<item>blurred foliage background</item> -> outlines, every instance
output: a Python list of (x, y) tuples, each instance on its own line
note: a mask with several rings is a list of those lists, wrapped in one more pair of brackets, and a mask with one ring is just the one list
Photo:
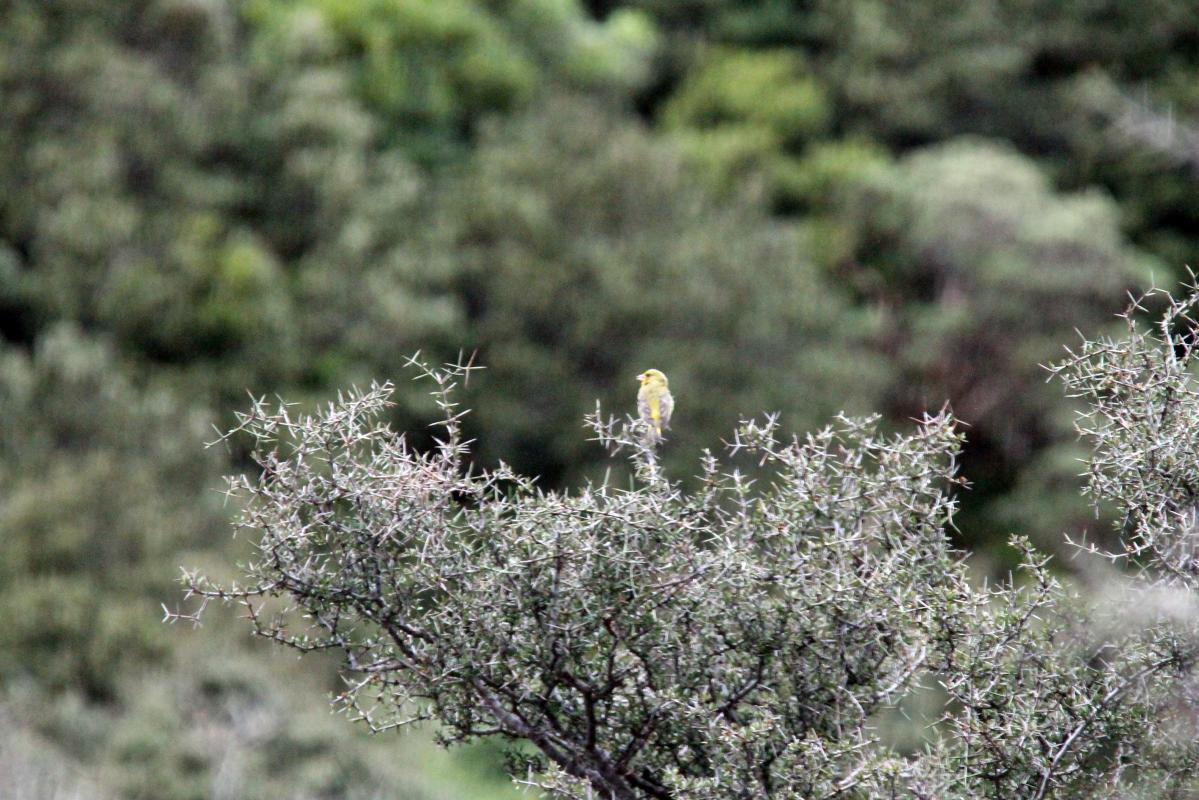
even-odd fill
[(401, 381), (395, 424), (420, 431), (432, 410), (401, 369), (415, 349), (444, 358), (475, 351), (486, 368), (469, 386), (470, 428), (480, 460), (504, 459), (551, 487), (571, 487), (605, 469), (580, 420), (600, 400), (608, 411), (631, 411), (635, 374), (653, 364), (669, 373), (678, 405), (666, 466), (686, 480), (702, 447), (719, 445), (740, 415), (779, 410), (787, 428), (809, 430), (837, 412), (883, 411), (894, 426), (948, 401), (969, 425), (960, 536), (986, 569), (1005, 565), (997, 540), (1019, 530), (1053, 551), (1064, 533), (1104, 527), (1078, 499), (1072, 410), (1039, 367), (1076, 336), (1110, 325), (1127, 289), (1177, 280), (1199, 246), (1199, 17), (1188, 0), (1004, 0), (965, 4), (940, 0), (127, 0), (3, 0), (0, 4), (0, 619), (0, 771), (16, 777), (16, 796), (146, 798), (503, 798), (512, 795), (490, 751), (436, 752), (426, 736), (368, 738), (323, 705), (338, 686), (335, 664), (286, 660), (232, 625), (185, 631), (160, 624), (160, 602), (175, 603), (179, 565), (203, 565), (218, 576), (245, 545), (231, 536), (218, 487), (245, 455), (202, 446), (254, 392), (312, 404), (354, 382)]

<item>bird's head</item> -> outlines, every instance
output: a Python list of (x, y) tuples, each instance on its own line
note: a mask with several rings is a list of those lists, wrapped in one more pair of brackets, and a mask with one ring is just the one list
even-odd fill
[(636, 376), (642, 386), (658, 386), (665, 387), (668, 382), (666, 376), (660, 371), (656, 369), (649, 369), (644, 372)]

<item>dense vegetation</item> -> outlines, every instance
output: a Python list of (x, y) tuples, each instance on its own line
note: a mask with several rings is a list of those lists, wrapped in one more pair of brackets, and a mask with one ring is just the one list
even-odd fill
[[(1199, 246), (1199, 16), (1182, 0), (1049, 2), (637, 0), (8, 0), (0, 5), (0, 602), (0, 708), (50, 764), (78, 762), (112, 796), (353, 797), (374, 792), (465, 796), (425, 779), (415, 741), (362, 743), (327, 715), (291, 721), (287, 711), (338, 687), (331, 668), (277, 664), (222, 625), (191, 633), (159, 625), (159, 602), (172, 600), (179, 564), (224, 565), (246, 545), (230, 539), (217, 476), (247, 465), (245, 451), (202, 447), (253, 391), (314, 405), (350, 385), (400, 377), (404, 357), (421, 348), (434, 361), (473, 352), (486, 367), (467, 386), (467, 433), (482, 464), (504, 459), (548, 488), (576, 485), (606, 468), (580, 424), (598, 399), (610, 410), (632, 405), (633, 375), (652, 363), (668, 372), (680, 404), (663, 468), (688, 481), (701, 447), (716, 444), (742, 416), (777, 409), (786, 429), (811, 430), (837, 412), (882, 411), (895, 428), (948, 400), (966, 427), (959, 535), (1004, 572), (1011, 555), (990, 546), (1015, 530), (1056, 551), (1063, 531), (1104, 530), (1078, 496), (1071, 407), (1041, 371), (1076, 334), (1109, 325), (1126, 288), (1173, 281)], [(418, 430), (435, 414), (421, 390), (402, 381), (390, 416), (400, 428)]]
[[(603, 482), (574, 492), (547, 492), (509, 468), (471, 469), (456, 392), (472, 366), (431, 367), (413, 358), (443, 412), (438, 444), (423, 453), (379, 419), (394, 388), (390, 383), (345, 396), (311, 416), (257, 401), (228, 435), (252, 439), (256, 471), (230, 479), (229, 494), (245, 502), (237, 525), (251, 534), (255, 551), (232, 584), (189, 571), (185, 580), (194, 611), (168, 612), (168, 619), (199, 621), (213, 602), (241, 607), (257, 635), (303, 654), (331, 651), (344, 658), (346, 689), (334, 701), (376, 733), (423, 721), (438, 721), (443, 742), (499, 741), (509, 745), (514, 778), (556, 800), (820, 800), (1186, 797), (1199, 787), (1194, 669), (1199, 652), (1197, 517), (1199, 401), (1192, 365), (1197, 294), (1176, 301), (1147, 333), (1130, 316), (1124, 337), (1088, 340), (1053, 370), (1086, 406), (1078, 428), (1092, 446), (1087, 495), (1121, 510), (1117, 548), (1086, 551), (1129, 569), (1125, 575), (1091, 560), (1103, 589), (1060, 584), (1027, 539), (1012, 537), (1023, 561), (1011, 580), (981, 584), (949, 542), (961, 434), (951, 414), (925, 415), (910, 432), (881, 436), (877, 417), (837, 419), (805, 437), (782, 435), (775, 416), (742, 421), (723, 455), (704, 454), (698, 488), (689, 492), (660, 468), (657, 428), (629, 415), (624, 423), (597, 410), (588, 421), (599, 443), (630, 458), (636, 478), (625, 487)], [(905, 750), (879, 719), (921, 696), (926, 714), (908, 729), (926, 740)], [(766, 472), (754, 482), (736, 465), (748, 455)]]

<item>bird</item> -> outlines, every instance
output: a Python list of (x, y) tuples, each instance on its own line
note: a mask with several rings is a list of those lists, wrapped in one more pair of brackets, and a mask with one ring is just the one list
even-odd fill
[(669, 428), (669, 424), (674, 407), (674, 399), (668, 387), (668, 380), (665, 374), (656, 369), (649, 369), (636, 376), (641, 385), (637, 396), (639, 417), (649, 426), (650, 443), (657, 443), (662, 437), (662, 431)]

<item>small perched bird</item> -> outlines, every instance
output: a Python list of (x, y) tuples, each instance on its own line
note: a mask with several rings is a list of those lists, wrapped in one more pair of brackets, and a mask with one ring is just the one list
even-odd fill
[(668, 387), (667, 377), (658, 369), (649, 369), (636, 376), (641, 385), (637, 396), (639, 416), (651, 427), (651, 443), (657, 443), (662, 437), (662, 431), (668, 428), (674, 405), (674, 399)]

